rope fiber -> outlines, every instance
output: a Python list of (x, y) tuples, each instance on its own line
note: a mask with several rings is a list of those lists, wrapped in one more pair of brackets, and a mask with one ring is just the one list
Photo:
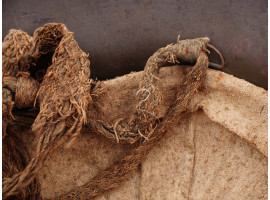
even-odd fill
[[(205, 76), (209, 63), (206, 49), (209, 41), (207, 37), (188, 40), (177, 40), (177, 43), (169, 45), (156, 51), (148, 60), (143, 73), (143, 77), (139, 84), (139, 89), (136, 95), (137, 101), (136, 111), (127, 119), (120, 119), (114, 122), (98, 120), (94, 118), (88, 118), (87, 112), (91, 112), (93, 102), (91, 97), (99, 94), (91, 94), (91, 85), (96, 84), (90, 78), (90, 62), (87, 54), (80, 49), (74, 38), (74, 34), (68, 30), (64, 24), (56, 23), (51, 23), (38, 28), (32, 37), (20, 30), (11, 30), (4, 40), (2, 57), (3, 71), (3, 100), (2, 104), (3, 126), (3, 151), (7, 152), (11, 143), (8, 127), (12, 126), (14, 118), (11, 110), (16, 109), (39, 107), (39, 112), (32, 126), (32, 132), (38, 135), (39, 139), (34, 157), (26, 164), (11, 172), (10, 169), (20, 165), (13, 162), (14, 156), (10, 155), (3, 158), (3, 198), (7, 199), (18, 194), (30, 195), (29, 199), (41, 199), (37, 177), (37, 173), (50, 153), (58, 146), (64, 142), (71, 146), (73, 140), (80, 134), (83, 124), (87, 124), (94, 131), (118, 142), (135, 143), (134, 148), (124, 157), (102, 172), (98, 174), (86, 184), (54, 199), (62, 200), (75, 199), (93, 199), (118, 186), (127, 176), (133, 170), (142, 162), (149, 152), (158, 142), (176, 121), (185, 113), (189, 101), (200, 86)], [(175, 94), (175, 99), (163, 118), (156, 118), (162, 100), (162, 96), (156, 83), (159, 78), (159, 69), (169, 63), (180, 63), (181, 61), (196, 63), (186, 75), (182, 84), (180, 84)], [(48, 68), (40, 84), (30, 73), (31, 69), (35, 67), (35, 62), (42, 56), (53, 52), (52, 63)], [(28, 190), (30, 184), (38, 189)], [(22, 149), (16, 153), (25, 154)], [(37, 193), (33, 196), (26, 193)], [(143, 143), (137, 142), (143, 138)]]

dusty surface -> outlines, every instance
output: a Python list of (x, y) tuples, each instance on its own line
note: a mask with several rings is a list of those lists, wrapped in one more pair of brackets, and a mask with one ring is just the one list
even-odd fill
[[(103, 195), (98, 199), (138, 199), (142, 200), (155, 199), (261, 199), (267, 199), (267, 139), (267, 118), (268, 114), (267, 91), (242, 80), (218, 71), (209, 70), (204, 86), (204, 90), (197, 93), (190, 104), (189, 109), (194, 111), (176, 124), (150, 153), (145, 161), (130, 175), (129, 179), (118, 188)], [(69, 191), (74, 187), (82, 185), (102, 170), (127, 153), (130, 146), (126, 144), (120, 144), (114, 143), (108, 139), (91, 132), (86, 128), (70, 148), (60, 147), (48, 158), (39, 174), (42, 190), (43, 199), (51, 198)], [(135, 73), (104, 82), (107, 88), (106, 94), (99, 100), (100, 118), (113, 121), (119, 117), (131, 114), (135, 107), (136, 100), (134, 97), (138, 89), (138, 80), (140, 80), (141, 72)], [(178, 67), (162, 68), (160, 86), (164, 97), (160, 111), (160, 116), (163, 115), (173, 98), (176, 86), (180, 83), (186, 71)], [(30, 134), (25, 134), (24, 140), (28, 143), (27, 147), (33, 156), (36, 139)], [(106, 106), (104, 102), (110, 102)], [(115, 85), (120, 85), (116, 89)]]

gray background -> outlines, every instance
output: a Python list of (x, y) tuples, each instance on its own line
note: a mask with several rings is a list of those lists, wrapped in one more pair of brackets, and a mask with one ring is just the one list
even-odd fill
[(3, 39), (10, 28), (21, 29), (32, 35), (35, 29), (49, 22), (63, 22), (71, 32), (75, 32), (75, 37), (82, 49), (90, 54), (92, 76), (102, 80), (112, 78), (134, 71), (142, 70), (148, 58), (159, 48), (175, 41), (180, 33), (182, 39), (206, 36), (210, 37), (211, 43), (221, 50), (226, 62), (224, 71), (262, 87), (267, 88), (267, 74), (268, 69), (267, 54), (267, 0), (225, 0), (221, 1), (199, 0), (170, 0), (166, 1), (158, 0), (154, 1), (128, 0), (113, 0), (109, 1), (101, 0), (72, 0), (68, 1), (62, 0), (3, 0)]

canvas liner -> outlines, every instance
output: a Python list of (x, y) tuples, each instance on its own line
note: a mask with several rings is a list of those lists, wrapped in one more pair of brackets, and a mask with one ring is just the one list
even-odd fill
[[(119, 107), (113, 115), (118, 118), (108, 117), (111, 111), (116, 109), (111, 100), (118, 101), (117, 93), (113, 94), (106, 100), (109, 90), (123, 91), (124, 86), (119, 82), (111, 88), (104, 82), (95, 82), (90, 79), (90, 63), (85, 53), (78, 47), (73, 34), (62, 24), (53, 23), (37, 29), (32, 37), (21, 31), (10, 30), (3, 43), (3, 131), (4, 135), (3, 142), (3, 176), (10, 178), (5, 178), (3, 184), (3, 197), (5, 198), (15, 194), (30, 198), (38, 199), (40, 190), (36, 174), (42, 167), (46, 159), (56, 147), (65, 142), (69, 146), (74, 145), (74, 139), (80, 134), (83, 124), (88, 128), (88, 132), (97, 132), (117, 142), (127, 142), (132, 144), (128, 154), (81, 186), (66, 194), (55, 198), (59, 199), (86, 198), (92, 199), (117, 186), (129, 173), (137, 167), (165, 133), (172, 129), (183, 117), (198, 109), (195, 105), (194, 109), (188, 109), (189, 102), (198, 90), (204, 92), (206, 88), (200, 87), (206, 74), (208, 65), (207, 49), (209, 38), (202, 38), (191, 40), (178, 40), (176, 44), (172, 44), (160, 49), (150, 57), (142, 74), (135, 82), (138, 87), (133, 98), (133, 104), (119, 104), (123, 110), (129, 109), (131, 111), (120, 114)], [(26, 167), (27, 153), (23, 153), (18, 142), (14, 144), (12, 137), (21, 140), (15, 136), (5, 135), (6, 127), (16, 127), (19, 118), (12, 115), (12, 109), (34, 107), (39, 107), (39, 112), (34, 121), (32, 128), (33, 133), (39, 138), (35, 154)], [(172, 93), (168, 102), (168, 95), (162, 91), (160, 85), (163, 81), (159, 72), (161, 67), (169, 63), (176, 64), (183, 61), (196, 64), (192, 68), (184, 67), (185, 73), (181, 81), (174, 83)], [(48, 68), (44, 77), (40, 75), (44, 69), (33, 69), (39, 57), (49, 53), (53, 54), (52, 65)], [(266, 138), (264, 133), (253, 138), (253, 142), (262, 153), (266, 156), (265, 143), (261, 140)], [(12, 154), (18, 154), (24, 164), (15, 164)], [(12, 146), (16, 146), (16, 151), (12, 153), (9, 152)], [(244, 139), (249, 140), (249, 136)]]

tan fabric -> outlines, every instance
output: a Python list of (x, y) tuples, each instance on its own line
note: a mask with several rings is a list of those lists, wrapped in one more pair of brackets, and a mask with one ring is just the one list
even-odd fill
[[(268, 95), (266, 91), (245, 81), (219, 71), (209, 70), (205, 82), (203, 90), (198, 92), (190, 104), (189, 109), (194, 111), (176, 124), (152, 151), (138, 169), (131, 174), (129, 179), (118, 188), (103, 195), (99, 200), (116, 199), (136, 199), (140, 200), (159, 199), (197, 199), (267, 199), (267, 157)], [(99, 172), (107, 167), (126, 153), (130, 146), (126, 144), (120, 144), (114, 143), (110, 140), (87, 131), (87, 126), (71, 148), (59, 147), (48, 159), (39, 174), (42, 190), (42, 195), (44, 199), (59, 195), (85, 183)], [(105, 117), (113, 121), (118, 118), (134, 111), (136, 103), (135, 95), (138, 89), (138, 82), (142, 74), (138, 72), (104, 82), (108, 91), (98, 102), (102, 112), (111, 108)], [(173, 67), (161, 69), (159, 86), (164, 97), (159, 115), (163, 116), (173, 97), (175, 87), (180, 83), (185, 73), (185, 68)], [(34, 136), (29, 133), (25, 135), (25, 142), (33, 141), (28, 146), (33, 156), (36, 142)], [(110, 102), (110, 105), (103, 105), (102, 102)], [(110, 94), (114, 94), (114, 98), (110, 99)], [(114, 87), (120, 85), (118, 89)]]

